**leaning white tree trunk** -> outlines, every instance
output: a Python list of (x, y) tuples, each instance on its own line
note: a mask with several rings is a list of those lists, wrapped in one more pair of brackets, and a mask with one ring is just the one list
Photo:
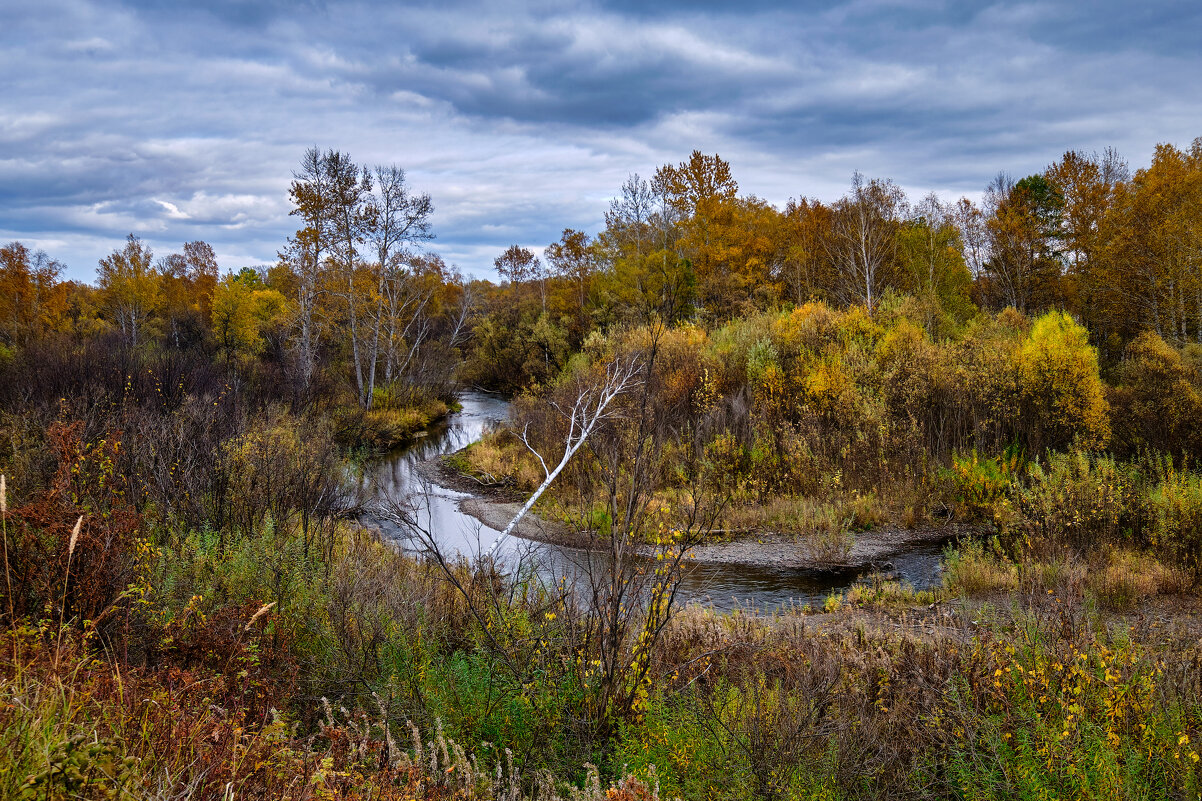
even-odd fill
[(605, 377), (600, 386), (586, 388), (579, 393), (570, 411), (552, 404), (569, 418), (569, 430), (564, 443), (564, 451), (557, 465), (551, 470), (545, 459), (530, 443), (528, 437), (528, 427), (518, 436), (525, 446), (538, 460), (544, 472), (545, 479), (511, 520), (490, 547), (485, 556), (492, 557), (502, 542), (510, 537), (517, 526), (589, 437), (598, 423), (606, 418), (608, 408), (614, 399), (639, 383), (640, 359), (636, 356), (623, 361), (615, 361), (607, 367)]

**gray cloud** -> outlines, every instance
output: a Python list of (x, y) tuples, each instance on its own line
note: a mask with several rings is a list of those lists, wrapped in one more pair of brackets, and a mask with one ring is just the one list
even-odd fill
[(1056, 3), (986, 5), (939, 0), (854, 0), (837, 5), (760, 0), (735, 6), (719, 2), (489, 4), (313, 2), (53, 0), (0, 7), (0, 238), (29, 241), (68, 263), (74, 277), (91, 278), (97, 260), (133, 230), (163, 253), (195, 238), (212, 242), (225, 266), (270, 261), (293, 229), (286, 192), (291, 172), (306, 146), (335, 147), (366, 163), (396, 162), (436, 201), (436, 249), (468, 271), (487, 276), (493, 256), (510, 243), (544, 246), (568, 226), (596, 230), (609, 198), (629, 171), (645, 174), (698, 148), (730, 159), (743, 189), (777, 203), (802, 194), (830, 199), (842, 192), (853, 169), (894, 178), (912, 192), (976, 193), (1000, 169), (1021, 174), (1040, 169), (1068, 149), (1116, 146), (1138, 166), (1160, 140), (1184, 144), (1201, 133), (1198, 33), (1202, 11), (1186, 4)]

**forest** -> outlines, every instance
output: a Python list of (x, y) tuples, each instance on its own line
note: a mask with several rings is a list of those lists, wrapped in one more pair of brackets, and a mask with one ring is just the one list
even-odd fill
[[(398, 166), (363, 166), (338, 149), (305, 151), (288, 191), (295, 229), (269, 267), (219, 265), (212, 246), (199, 240), (158, 256), (134, 233), (98, 262), (94, 284), (63, 279), (64, 264), (17, 241), (0, 248), (0, 508), (5, 573), (0, 614), (0, 798), (544, 799), (1195, 798), (1202, 790), (1202, 468), (1202, 137), (1185, 148), (1163, 143), (1134, 171), (1117, 152), (1067, 152), (1038, 175), (997, 175), (980, 199), (910, 198), (894, 181), (854, 174), (845, 195), (829, 203), (801, 196), (779, 208), (741, 190), (726, 160), (699, 152), (618, 186), (599, 232), (568, 229), (539, 253), (517, 243), (495, 256), (496, 281), (466, 276), (437, 255), (435, 202)], [(429, 468), (597, 559), (569, 580), (445, 550), (406, 497), (381, 510), (364, 490), (372, 463), (445, 427), (467, 390), (508, 399), (509, 419)], [(859, 576), (817, 604), (729, 611), (684, 602), (681, 588), (698, 555), (770, 542), (810, 570)], [(860, 553), (921, 538), (942, 548), (940, 582), (917, 589)], [(385, 514), (424, 547), (403, 548), (372, 521)]]

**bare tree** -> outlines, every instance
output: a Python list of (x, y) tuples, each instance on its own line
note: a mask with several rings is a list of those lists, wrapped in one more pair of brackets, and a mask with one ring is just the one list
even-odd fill
[(903, 190), (891, 181), (875, 179), (866, 183), (862, 175), (858, 172), (853, 174), (852, 192), (834, 205), (832, 236), (828, 245), (828, 253), (843, 277), (843, 292), (846, 302), (863, 304), (870, 312), (874, 310), (881, 294), (887, 271), (891, 266), (896, 254), (898, 225), (905, 215), (906, 202)]
[[(480, 626), (480, 636), (495, 667), (495, 677), (506, 684), (499, 692), (518, 692), (532, 669), (561, 671), (565, 679), (574, 674), (574, 685), (588, 688), (578, 721), (580, 742), (588, 750), (611, 743), (620, 722), (638, 714), (648, 694), (657, 646), (675, 611), (690, 549), (710, 531), (721, 508), (721, 494), (707, 491), (708, 476), (698, 470), (691, 485), (676, 488), (681, 508), (670, 529), (653, 527), (647, 516), (648, 504), (658, 488), (655, 478), (664, 445), (673, 434), (656, 408), (659, 377), (655, 359), (664, 328), (659, 324), (635, 347), (560, 384), (539, 408), (550, 414), (536, 415), (517, 434), (543, 468), (545, 481), (474, 566), (457, 562), (432, 532), (408, 525), (429, 556), (464, 600), (465, 607)], [(604, 503), (614, 524), (602, 532), (581, 521), (581, 531), (593, 540), (576, 572), (535, 581), (535, 598), (564, 618), (565, 649), (576, 657), (532, 664), (521, 643), (530, 641), (529, 621), (542, 617), (528, 612), (514, 615), (515, 592), (528, 604), (530, 583), (518, 580), (530, 566), (523, 556), (505, 577), (498, 573), (495, 555), (537, 499), (585, 447), (589, 458), (572, 462), (596, 479), (584, 506)], [(562, 454), (554, 467), (546, 454), (550, 440), (562, 444)]]
[(988, 256), (988, 232), (984, 214), (968, 197), (962, 197), (952, 208), (952, 216), (960, 234), (963, 258), (973, 278), (978, 279), (984, 275)]
[(413, 311), (408, 323), (401, 325), (402, 333), (411, 327), (415, 318), (422, 314), (431, 293), (415, 292), (407, 259), (406, 247), (433, 238), (429, 219), (433, 212), (433, 204), (429, 195), (412, 193), (406, 184), (405, 170), (396, 165), (375, 167), (375, 191), (367, 201), (367, 239), (375, 251), (376, 288), (373, 306), (372, 330), (367, 360), (368, 366), (365, 405), (370, 409), (382, 346), (385, 350), (385, 380), (390, 381), (393, 376), (395, 338), (401, 317), (408, 309)]
[(637, 174), (631, 174), (621, 187), (619, 197), (612, 200), (609, 209), (605, 215), (607, 230), (618, 237), (623, 243), (633, 247), (636, 257), (641, 257), (650, 240), (651, 234), (651, 222), (655, 209), (656, 198), (649, 183)]
[(602, 531), (593, 530), (594, 548), (586, 562), (585, 650), (596, 654), (598, 680), (592, 710), (596, 736), (604, 742), (611, 736), (617, 723), (638, 714), (647, 695), (656, 647), (675, 612), (689, 553), (712, 532), (729, 496), (716, 485), (703, 465), (705, 459), (694, 459), (681, 484), (673, 487), (675, 502), (669, 518), (649, 518), (649, 505), (660, 488), (656, 473), (666, 445), (671, 441), (681, 448), (680, 436), (657, 407), (662, 375), (657, 363), (665, 326), (657, 320), (646, 329), (647, 337), (641, 348), (641, 374), (637, 391), (626, 396), (621, 414), (608, 415), (589, 441), (590, 464), (596, 472), (587, 483), (595, 488), (592, 502), (604, 505), (608, 524)]

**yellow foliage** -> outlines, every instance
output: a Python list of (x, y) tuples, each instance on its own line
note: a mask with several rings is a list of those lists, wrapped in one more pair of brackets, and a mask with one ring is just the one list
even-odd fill
[(1063, 447), (1075, 441), (1082, 447), (1093, 450), (1104, 448), (1110, 438), (1109, 408), (1103, 393), (1103, 384), (1099, 375), (1096, 350), (1088, 343), (1088, 333), (1068, 313), (1051, 311), (1037, 319), (1017, 352), (1019, 383), (1026, 404), (1036, 417), (1031, 421), (1040, 429), (1042, 445), (1046, 447)]
[(267, 326), (282, 319), (288, 304), (279, 291), (264, 288), (256, 289), (234, 276), (228, 276), (217, 286), (213, 297), (212, 320), (214, 334), (221, 348), (229, 354), (254, 356), (263, 348), (262, 330)]
[(844, 398), (854, 391), (853, 380), (842, 364), (829, 360), (824, 360), (816, 365), (805, 377), (804, 383), (807, 399), (822, 412), (832, 412), (843, 405)]

